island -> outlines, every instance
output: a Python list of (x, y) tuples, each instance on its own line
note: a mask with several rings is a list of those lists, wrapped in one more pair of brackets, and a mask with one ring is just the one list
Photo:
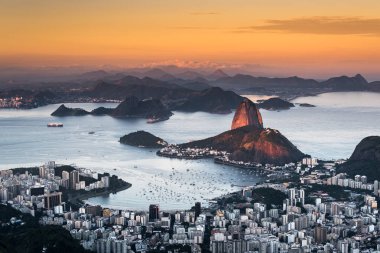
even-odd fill
[(79, 108), (68, 108), (63, 104), (57, 108), (51, 115), (52, 116), (60, 117), (73, 116), (84, 116), (90, 114), (89, 112), (83, 109)]
[(100, 116), (107, 115), (118, 118), (146, 118), (148, 123), (153, 123), (161, 121), (167, 120), (174, 114), (164, 106), (160, 100), (151, 98), (149, 99), (140, 100), (136, 97), (132, 96), (127, 98), (115, 108), (110, 108), (100, 107), (95, 109), (90, 112), (80, 108), (69, 108), (64, 105), (62, 105), (51, 114), (51, 116), (63, 117), (70, 116), (82, 116), (89, 115)]
[(135, 117), (140, 118), (147, 118), (150, 123), (167, 120), (174, 114), (170, 110), (166, 108), (162, 102), (158, 99), (152, 99), (154, 98), (141, 100), (134, 96), (128, 97), (113, 110), (111, 116), (121, 118)]
[(315, 107), (317, 106), (307, 103), (300, 103), (299, 106), (302, 107)]
[(138, 147), (155, 148), (160, 148), (164, 147), (168, 145), (169, 144), (162, 139), (148, 132), (144, 131), (138, 131), (136, 132), (130, 133), (120, 138), (120, 143)]
[(206, 89), (198, 93), (197, 93), (190, 97), (184, 103), (174, 107), (175, 110), (187, 112), (191, 112), (200, 111), (218, 114), (222, 114), (231, 113), (232, 109), (234, 109), (240, 104), (243, 99), (244, 98), (231, 91), (225, 91), (218, 87), (211, 87), (213, 88)]
[(258, 104), (258, 107), (263, 109), (270, 110), (286, 110), (291, 108), (294, 107), (294, 104), (277, 97), (273, 97), (275, 98), (270, 98)]

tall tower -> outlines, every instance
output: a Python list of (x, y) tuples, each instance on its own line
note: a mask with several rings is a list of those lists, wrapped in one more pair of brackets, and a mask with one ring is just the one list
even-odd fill
[(159, 219), (159, 205), (157, 204), (151, 204), (149, 207), (149, 221), (152, 222), (153, 222)]
[(76, 187), (76, 184), (79, 183), (79, 172), (76, 170), (74, 170), (70, 172), (69, 179), (69, 185), (70, 189), (74, 189), (75, 191)]

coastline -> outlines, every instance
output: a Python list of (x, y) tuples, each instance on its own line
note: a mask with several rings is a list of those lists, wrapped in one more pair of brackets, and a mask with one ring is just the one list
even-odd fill
[[(93, 189), (89, 191), (82, 190), (78, 190), (66, 189), (61, 186), (59, 187), (59, 191), (62, 192), (63, 202), (66, 201), (66, 203), (77, 208), (85, 204), (85, 200), (95, 197), (108, 195), (112, 193), (115, 194), (122, 191), (129, 189), (132, 185), (131, 183), (127, 182), (120, 178), (114, 175), (110, 176), (110, 184), (108, 188), (101, 188)], [(39, 169), (38, 165), (33, 167), (22, 167), (9, 169), (11, 172), (19, 174), (23, 174), (27, 171), (33, 175), (39, 175)], [(74, 170), (78, 170), (78, 168), (72, 167), (68, 165), (61, 165), (63, 166), (67, 166)], [(90, 177), (82, 175), (82, 179), (86, 180), (90, 178)], [(54, 171), (56, 168), (60, 168), (55, 166)]]
[(85, 200), (96, 197), (103, 196), (111, 194), (115, 194), (122, 191), (129, 189), (132, 185), (131, 183), (126, 182), (126, 185), (113, 189), (109, 189), (102, 191), (98, 192), (93, 190), (93, 191), (88, 192), (84, 193), (80, 193), (77, 195), (73, 196), (70, 194), (68, 194), (68, 202), (69, 202), (74, 205), (80, 205), (85, 204)]

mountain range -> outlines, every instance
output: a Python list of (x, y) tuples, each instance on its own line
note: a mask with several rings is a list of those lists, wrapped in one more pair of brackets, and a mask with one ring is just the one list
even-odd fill
[[(326, 92), (349, 91), (365, 91), (380, 92), (380, 81), (374, 82), (368, 82), (362, 75), (358, 74), (352, 77), (346, 76), (333, 77), (323, 81), (312, 79), (303, 78), (295, 76), (291, 77), (260, 77), (244, 74), (236, 74), (231, 76), (219, 69), (209, 73), (199, 73), (195, 71), (187, 71), (180, 73), (173, 74), (156, 68), (146, 72), (134, 73), (138, 79), (134, 81), (134, 85), (144, 86), (148, 84), (157, 96), (161, 96), (168, 93), (168, 97), (181, 97), (194, 91), (201, 91), (213, 87), (219, 87), (225, 90), (233, 91), (239, 94), (247, 95), (251, 94), (260, 95), (273, 95), (278, 96), (286, 100), (290, 100), (298, 96), (302, 96), (315, 95)], [(127, 86), (130, 90), (143, 89), (140, 87), (130, 87), (133, 78), (130, 75), (117, 80), (110, 77), (103, 77), (102, 81), (111, 84), (117, 84)], [(142, 90), (138, 95), (136, 90), (134, 95), (139, 96), (147, 95)], [(98, 87), (94, 90), (95, 94), (105, 87)], [(102, 73), (95, 72), (95, 76), (102, 75)]]
[(107, 68), (107, 70), (101, 69), (84, 72), (80, 72), (82, 68), (72, 69), (74, 68), (58, 68), (43, 70), (41, 69), (29, 70), (22, 69), (18, 70), (14, 70), (7, 75), (2, 71), (0, 77), (0, 89), (47, 87), (61, 87), (62, 85), (70, 87), (82, 87), (95, 84), (100, 81), (108, 82), (112, 83), (125, 77), (133, 76), (143, 80), (148, 78), (179, 85), (183, 85), (191, 89), (187, 83), (194, 83), (220, 87), (224, 89), (239, 91), (238, 93), (251, 92), (263, 89), (270, 91), (271, 88), (284, 88), (295, 89), (299, 88), (310, 89), (329, 89), (333, 91), (360, 90), (380, 91), (380, 81), (369, 82), (360, 74), (351, 77), (347, 76), (343, 76), (333, 77), (326, 80), (318, 80), (294, 76), (288, 77), (270, 77), (256, 76), (242, 73), (237, 69), (214, 69), (210, 68), (204, 69), (200, 68), (180, 67), (168, 65), (169, 66), (146, 67), (140, 68), (118, 69)]

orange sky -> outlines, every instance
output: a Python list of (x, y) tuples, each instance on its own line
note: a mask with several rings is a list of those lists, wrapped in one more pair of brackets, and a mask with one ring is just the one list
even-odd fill
[(316, 1), (292, 0), (186, 0), (141, 0), (137, 1), (125, 0), (0, 0), (0, 62), (2, 66), (9, 64), (17, 65), (76, 64), (101, 65), (106, 64), (130, 66), (153, 62), (167, 62), (178, 60), (208, 61), (229, 64), (252, 64), (255, 72), (309, 76), (315, 77), (329, 75), (362, 73), (369, 76), (376, 76), (380, 66), (380, 0), (348, 0), (342, 1), (320, 0)]

